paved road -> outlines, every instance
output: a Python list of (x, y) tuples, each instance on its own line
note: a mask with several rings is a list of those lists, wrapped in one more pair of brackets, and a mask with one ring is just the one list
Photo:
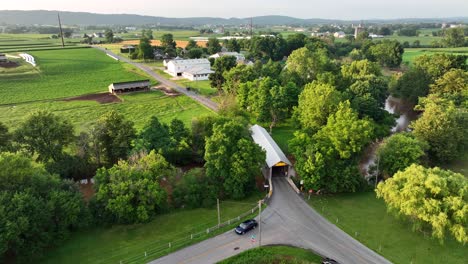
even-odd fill
[(145, 72), (151, 76), (162, 84), (175, 90), (190, 97), (205, 106), (214, 111), (218, 111), (218, 104), (205, 97), (197, 94), (191, 91), (187, 91), (187, 89), (178, 85), (177, 83), (171, 81), (160, 75), (156, 73), (146, 65), (139, 63), (137, 63), (125, 57), (116, 54), (111, 51), (99, 46), (94, 46), (92, 47), (102, 51), (122, 61), (129, 63)]
[[(391, 263), (356, 240), (326, 220), (297, 195), (288, 184), (285, 178), (273, 178), (274, 192), (269, 205), (262, 214), (262, 245), (273, 244), (286, 244), (309, 249), (323, 256), (330, 257), (342, 263), (357, 264), (376, 263)], [(151, 264), (170, 263), (199, 264), (214, 263), (254, 247), (259, 243), (252, 244), (250, 238), (253, 233), (258, 240), (258, 228), (243, 236), (236, 235), (233, 230), (183, 249), (151, 262)]]

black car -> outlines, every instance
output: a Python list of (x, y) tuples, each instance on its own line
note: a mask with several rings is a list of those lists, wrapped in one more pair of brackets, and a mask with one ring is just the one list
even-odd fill
[(257, 221), (253, 219), (251, 219), (243, 222), (237, 227), (235, 228), (235, 232), (240, 235), (244, 234), (252, 229), (255, 229), (258, 225)]
[(338, 262), (334, 260), (329, 258), (326, 258), (322, 260), (322, 264), (339, 264)]

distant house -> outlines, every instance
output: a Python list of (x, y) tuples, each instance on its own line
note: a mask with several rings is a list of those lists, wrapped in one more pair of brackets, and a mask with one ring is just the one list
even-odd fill
[(5, 54), (1, 53), (0, 54), (0, 63), (3, 62), (7, 62), (7, 59)]
[(314, 37), (326, 37), (331, 35), (331, 33), (329, 32), (315, 32), (311, 33), (311, 36)]
[(96, 38), (103, 38), (104, 36), (105, 35), (101, 32), (96, 32), (95, 34), (94, 32), (92, 36)]
[(336, 38), (345, 38), (346, 36), (345, 32), (341, 31), (337, 31), (339, 32), (336, 32), (332, 35)]
[(120, 48), (120, 52), (123, 53), (131, 53), (135, 52), (136, 48), (134, 46), (130, 45), (125, 45), (127, 46), (123, 46)]
[(187, 78), (192, 78), (195, 80), (207, 80), (209, 76), (214, 71), (211, 71), (211, 67), (210, 63), (208, 59), (185, 59), (175, 59), (165, 63), (166, 68), (165, 72), (175, 77), (180, 76)]
[(245, 57), (244, 55), (237, 52), (219, 52), (215, 54), (210, 56), (209, 58), (212, 58), (217, 59), (224, 56), (232, 56), (236, 57), (237, 64), (238, 63), (243, 63), (245, 61)]
[(384, 38), (384, 36), (382, 35), (373, 34), (369, 34), (369, 37), (372, 38)]
[(138, 80), (140, 81), (135, 81), (123, 82), (113, 83), (108, 87), (109, 89), (109, 93), (113, 94), (129, 92), (142, 91), (147, 91), (151, 88), (150, 87), (151, 84), (149, 80)]

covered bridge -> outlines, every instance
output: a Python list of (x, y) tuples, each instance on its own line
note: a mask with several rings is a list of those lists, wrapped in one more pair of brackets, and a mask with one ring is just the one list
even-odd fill
[(108, 87), (109, 89), (109, 93), (113, 94), (118, 93), (130, 92), (141, 91), (147, 91), (151, 88), (150, 87), (151, 84), (149, 80), (138, 80), (140, 81), (135, 81), (123, 82), (113, 83)]
[(252, 137), (255, 143), (262, 147), (266, 152), (266, 162), (264, 167), (262, 171), (266, 179), (271, 179), (271, 177), (279, 176), (286, 177), (295, 176), (295, 173), (291, 163), (286, 156), (273, 139), (266, 130), (262, 127), (258, 125), (255, 125), (250, 128)]

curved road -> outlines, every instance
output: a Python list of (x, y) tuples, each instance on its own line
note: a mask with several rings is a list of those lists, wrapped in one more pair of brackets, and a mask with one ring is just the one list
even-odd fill
[[(342, 263), (358, 264), (373, 263), (391, 263), (341, 230), (324, 218), (312, 208), (301, 198), (291, 188), (285, 178), (273, 178), (274, 193), (267, 208), (262, 213), (262, 245), (273, 244), (286, 244), (311, 250), (323, 256), (330, 257)], [(259, 245), (251, 242), (251, 235), (255, 235), (258, 240), (258, 228), (243, 236), (236, 235), (233, 230), (183, 249), (151, 262), (151, 264), (174, 263), (186, 263), (199, 264), (214, 263)]]
[(191, 91), (187, 91), (187, 89), (177, 84), (154, 72), (152, 69), (145, 65), (140, 63), (137, 63), (125, 57), (116, 54), (111, 51), (106, 49), (99, 46), (92, 46), (92, 47), (100, 50), (111, 56), (119, 59), (120, 60), (130, 64), (134, 66), (143, 71), (158, 81), (162, 84), (190, 97), (208, 108), (214, 111), (218, 111), (218, 104), (205, 97), (197, 94)]

